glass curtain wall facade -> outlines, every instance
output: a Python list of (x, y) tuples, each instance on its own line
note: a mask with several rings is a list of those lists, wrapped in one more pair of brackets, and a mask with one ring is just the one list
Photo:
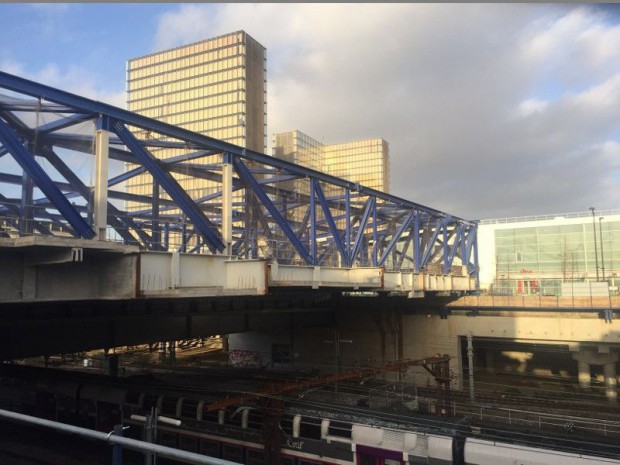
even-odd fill
[(389, 192), (390, 183), (389, 168), (389, 150), (388, 143), (380, 138), (374, 138), (331, 145), (325, 145), (298, 130), (274, 135), (274, 141), (273, 155), (277, 157), (357, 183), (384, 192)]
[(486, 259), (481, 260), (481, 268), (486, 267), (487, 286), (496, 293), (511, 295), (531, 294), (550, 295), (561, 295), (562, 283), (581, 282), (608, 282), (612, 293), (617, 292), (617, 278), (620, 273), (620, 215), (603, 212), (595, 217), (594, 226), (591, 214), (575, 214), (574, 218), (559, 217), (549, 220), (536, 220), (502, 224), (492, 220), (481, 221), (479, 228), (479, 245)]
[[(266, 49), (242, 30), (192, 44), (128, 60), (127, 65), (127, 89), (129, 110), (155, 119), (262, 153), (266, 152)], [(176, 178), (191, 197), (195, 199), (219, 189), (219, 183), (176, 174)], [(150, 196), (153, 192), (153, 180), (149, 174), (133, 177), (127, 186), (127, 192)], [(172, 149), (160, 149), (152, 152), (154, 156), (164, 159), (183, 154), (184, 150)], [(137, 137), (142, 138), (162, 137), (137, 130)], [(129, 203), (128, 209), (137, 210), (146, 206)], [(161, 198), (167, 198), (162, 192)]]
[(325, 146), (326, 171), (330, 174), (384, 192), (388, 193), (390, 189), (389, 164), (389, 156), (388, 143), (379, 137), (351, 142)]

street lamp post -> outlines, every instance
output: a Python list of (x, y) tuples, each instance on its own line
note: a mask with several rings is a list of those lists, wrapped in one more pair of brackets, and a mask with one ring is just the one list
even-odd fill
[(596, 232), (595, 211), (595, 207), (591, 207), (588, 209), (590, 209), (592, 213), (593, 223), (593, 236), (594, 240), (595, 256), (596, 273), (596, 277), (597, 283), (599, 280), (599, 275), (598, 258), (597, 243)]
[(600, 238), (601, 258), (601, 259), (602, 280), (605, 281), (605, 275), (604, 256), (603, 242), (602, 229), (602, 221), (605, 217), (599, 217), (599, 230)]

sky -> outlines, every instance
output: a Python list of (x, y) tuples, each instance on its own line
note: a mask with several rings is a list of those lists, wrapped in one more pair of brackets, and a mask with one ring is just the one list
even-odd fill
[(268, 140), (275, 133), (297, 129), (326, 144), (376, 137), (389, 141), (392, 194), (466, 219), (478, 219), (585, 212), (593, 205), (598, 210), (620, 209), (620, 5), (574, 4), (432, 4), (412, 3), (364, 4), (173, 3), (80, 3), (60, 4), (0, 3), (4, 39), (0, 43), (0, 70), (125, 108), (126, 59), (243, 29), (267, 48), (268, 112)]

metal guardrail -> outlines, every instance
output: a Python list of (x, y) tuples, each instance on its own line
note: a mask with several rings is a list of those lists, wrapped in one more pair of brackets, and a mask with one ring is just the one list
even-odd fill
[(620, 438), (620, 421), (571, 416), (500, 407), (479, 405), (461, 405), (453, 403), (452, 408), (454, 416), (468, 416), (481, 422), (490, 421), (507, 423), (511, 425), (547, 430), (560, 431), (566, 433), (575, 433), (582, 431), (616, 439)]
[[(124, 437), (116, 434), (116, 429), (108, 434), (84, 428), (52, 421), (0, 409), (0, 418), (27, 424), (49, 428), (59, 432), (74, 434), (81, 437), (97, 440), (112, 444), (116, 447), (123, 447), (129, 449), (155, 454), (159, 456), (168, 458), (186, 463), (202, 465), (241, 465), (236, 462), (221, 459), (159, 445)], [(121, 465), (123, 461), (118, 459), (118, 455), (115, 455), (113, 465)]]
[(533, 295), (512, 296), (496, 295), (475, 295), (471, 296), (464, 296), (448, 304), (448, 307), (477, 307), (482, 308), (486, 307), (493, 308), (503, 307), (564, 309), (569, 308), (577, 309), (581, 308), (604, 309), (620, 309), (620, 296), (616, 295), (611, 296), (561, 296), (557, 295), (553, 296)]
[[(500, 224), (515, 223), (519, 222), (553, 220), (558, 219), (591, 217), (592, 213), (589, 211), (587, 212), (578, 212), (564, 213), (545, 215), (536, 215), (506, 218), (488, 219), (483, 219), (479, 221), (479, 225)], [(598, 211), (598, 215), (605, 216), (620, 215), (620, 210), (613, 209), (611, 210), (604, 210)]]

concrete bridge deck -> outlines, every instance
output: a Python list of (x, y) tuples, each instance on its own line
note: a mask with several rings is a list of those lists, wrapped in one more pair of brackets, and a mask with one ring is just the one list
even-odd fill
[(275, 261), (266, 259), (244, 260), (224, 255), (190, 254), (167, 252), (144, 251), (137, 247), (114, 242), (40, 236), (27, 236), (14, 238), (0, 238), (0, 302), (20, 302), (114, 299), (217, 296), (222, 295), (263, 295), (276, 288), (297, 288), (314, 289), (325, 288), (358, 291), (400, 292), (411, 296), (422, 296), (426, 292), (466, 292), (476, 290), (476, 280), (465, 272), (461, 275), (437, 275), (400, 271), (388, 271), (383, 267), (339, 267), (280, 265)]

